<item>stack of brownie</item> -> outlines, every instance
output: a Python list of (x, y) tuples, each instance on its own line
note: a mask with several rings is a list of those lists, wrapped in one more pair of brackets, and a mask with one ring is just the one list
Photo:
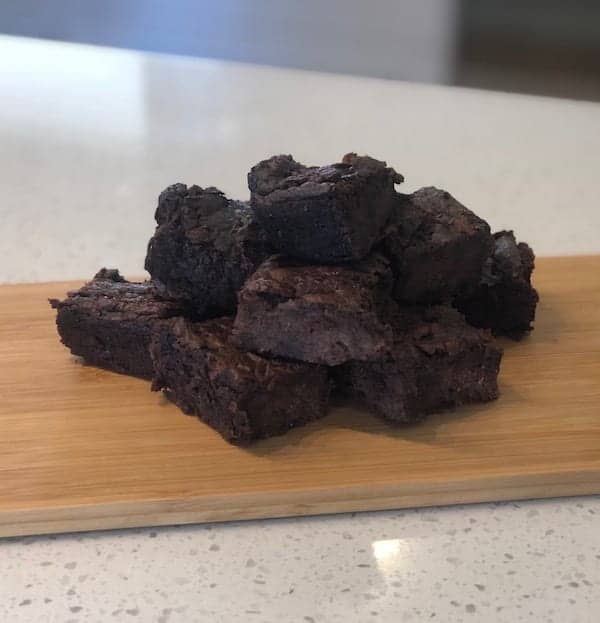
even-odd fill
[(91, 282), (61, 301), (50, 301), (58, 311), (57, 324), (63, 343), (91, 364), (152, 380), (152, 389), (161, 390), (186, 413), (196, 415), (232, 443), (241, 444), (278, 434), (326, 415), (331, 389), (356, 400), (390, 422), (413, 424), (432, 412), (466, 403), (489, 401), (498, 396), (497, 379), (502, 352), (492, 334), (521, 338), (531, 329), (538, 297), (530, 281), (534, 260), (532, 250), (506, 230), (492, 235), (488, 224), (444, 191), (426, 187), (410, 195), (398, 193), (394, 187), (404, 179), (384, 162), (350, 153), (340, 163), (322, 167), (306, 167), (289, 156), (276, 156), (255, 165), (248, 174), (251, 202), (232, 201), (217, 189), (175, 184), (161, 193), (155, 215), (158, 227), (149, 243), (145, 265), (152, 279), (143, 283), (127, 283), (116, 270), (102, 269)]

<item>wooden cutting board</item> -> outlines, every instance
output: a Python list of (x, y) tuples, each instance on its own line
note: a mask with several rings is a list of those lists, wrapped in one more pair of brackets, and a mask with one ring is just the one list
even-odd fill
[(0, 286), (0, 536), (325, 513), (539, 497), (600, 493), (600, 257), (539, 259), (534, 279), (542, 297), (534, 334), (521, 343), (506, 342), (500, 382), (501, 398), (492, 404), (474, 406), (430, 418), (424, 425), (397, 430), (352, 407), (338, 407), (322, 421), (243, 450), (229, 445), (201, 422), (185, 415), (149, 389), (148, 383), (82, 365), (59, 343), (47, 297), (61, 296), (76, 283)]

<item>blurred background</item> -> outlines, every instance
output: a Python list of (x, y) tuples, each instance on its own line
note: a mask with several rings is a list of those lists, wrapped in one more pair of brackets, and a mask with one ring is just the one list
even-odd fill
[(0, 0), (0, 33), (161, 52), (385, 78), (454, 85), (600, 101), (600, 0), (591, 0), (357, 0), (169, 0)]

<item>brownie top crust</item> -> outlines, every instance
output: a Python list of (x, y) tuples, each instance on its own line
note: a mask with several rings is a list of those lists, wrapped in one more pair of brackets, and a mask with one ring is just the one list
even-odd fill
[(271, 195), (272, 201), (281, 201), (291, 196), (301, 195), (305, 197), (317, 196), (332, 192), (336, 184), (347, 185), (359, 185), (363, 181), (372, 176), (384, 178), (396, 184), (403, 182), (404, 177), (388, 166), (386, 162), (377, 160), (368, 156), (359, 156), (353, 152), (344, 156), (341, 162), (319, 167), (308, 167), (295, 161), (291, 155), (279, 155), (263, 161), (254, 166), (248, 175), (248, 183), (251, 191), (260, 195)]
[(60, 309), (72, 306), (77, 308), (80, 313), (85, 314), (87, 309), (90, 315), (98, 318), (107, 317), (117, 320), (133, 320), (137, 321), (144, 317), (148, 317), (157, 319), (168, 318), (181, 313), (181, 306), (173, 302), (157, 298), (156, 291), (153, 283), (149, 281), (138, 283), (128, 282), (120, 274), (118, 270), (103, 268), (94, 276), (93, 280), (87, 283), (78, 290), (69, 292), (65, 300), (50, 299), (53, 308)]
[(338, 265), (308, 265), (279, 255), (269, 258), (246, 284), (241, 297), (256, 296), (269, 300), (274, 304), (279, 304), (288, 300), (303, 299), (309, 302), (330, 306), (340, 311), (365, 310), (373, 307), (377, 299), (373, 295), (374, 290), (383, 295), (391, 289), (392, 277), (388, 261), (380, 255), (376, 254), (354, 264)]

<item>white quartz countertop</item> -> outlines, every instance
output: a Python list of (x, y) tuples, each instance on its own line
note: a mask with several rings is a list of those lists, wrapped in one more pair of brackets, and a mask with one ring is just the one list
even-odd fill
[[(596, 104), (261, 67), (210, 60), (169, 57), (0, 36), (0, 283), (88, 278), (101, 266), (119, 267), (127, 276), (142, 274), (146, 242), (153, 229), (153, 213), (158, 191), (175, 181), (217, 186), (234, 197), (248, 197), (245, 174), (256, 161), (275, 153), (292, 153), (300, 162), (323, 164), (337, 160), (349, 150), (385, 159), (406, 176), (406, 192), (427, 184), (443, 187), (488, 220), (493, 229), (512, 228), (541, 255), (600, 253), (600, 104)], [(495, 621), (597, 622), (600, 610), (600, 497), (591, 497), (446, 508), (0, 540), (0, 622), (154, 621), (163, 623), (236, 621), (322, 623), (333, 621)]]

